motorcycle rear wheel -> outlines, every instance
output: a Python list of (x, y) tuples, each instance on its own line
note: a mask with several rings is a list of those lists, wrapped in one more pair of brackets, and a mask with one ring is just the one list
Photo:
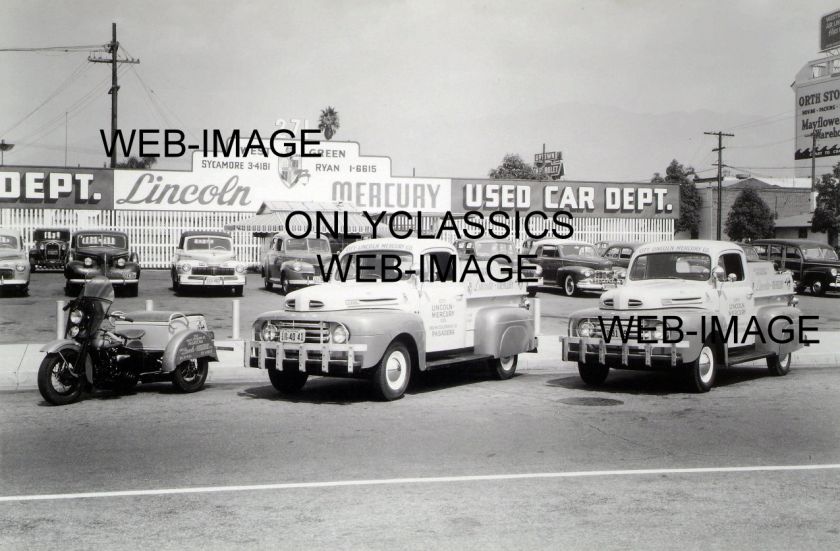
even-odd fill
[(201, 390), (205, 383), (208, 373), (208, 369), (209, 363), (207, 358), (202, 358), (198, 359), (185, 361), (178, 365), (173, 372), (172, 379), (173, 384), (181, 393), (192, 393)]
[(74, 350), (64, 350), (61, 354), (55, 353), (48, 354), (42, 361), (38, 373), (38, 387), (41, 395), (49, 403), (55, 405), (66, 405), (80, 400), (84, 385), (83, 376), (75, 376), (70, 372), (70, 368), (78, 358), (78, 353)]

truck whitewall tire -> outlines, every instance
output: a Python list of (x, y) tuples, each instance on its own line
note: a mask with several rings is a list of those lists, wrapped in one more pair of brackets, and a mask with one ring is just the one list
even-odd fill
[(399, 399), (404, 395), (409, 383), (412, 369), (411, 356), (408, 349), (402, 342), (394, 341), (389, 345), (374, 372), (374, 382), (378, 395), (384, 400), (389, 401)]
[(594, 362), (578, 362), (578, 369), (581, 379), (589, 386), (597, 387), (603, 385), (609, 373), (609, 366)]
[(708, 392), (714, 384), (717, 372), (717, 362), (714, 347), (707, 343), (701, 349), (698, 358), (685, 366), (687, 381), (691, 390), (699, 393)]
[(776, 376), (783, 376), (789, 373), (791, 365), (791, 355), (790, 353), (780, 356), (775, 354), (767, 357), (766, 362), (771, 375)]
[(488, 361), (493, 372), (494, 377), (499, 380), (506, 380), (512, 378), (515, 374), (518, 362), (518, 356), (515, 355), (497, 358), (493, 358)]

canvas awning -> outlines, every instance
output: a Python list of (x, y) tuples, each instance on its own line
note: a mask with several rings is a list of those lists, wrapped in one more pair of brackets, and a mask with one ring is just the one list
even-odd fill
[[(270, 201), (262, 204), (256, 215), (225, 226), (227, 231), (240, 230), (258, 233), (273, 233), (289, 230), (285, 226), (287, 219), (292, 212), (298, 211), (307, 212), (313, 224), (312, 231), (314, 235), (317, 216), (320, 215), (331, 228), (340, 233), (368, 235), (372, 234), (372, 226), (365, 216), (353, 206), (340, 202)], [(291, 229), (296, 233), (300, 233), (306, 230), (306, 221), (303, 216), (297, 215), (292, 218)], [(322, 221), (321, 228), (324, 232), (330, 231)]]

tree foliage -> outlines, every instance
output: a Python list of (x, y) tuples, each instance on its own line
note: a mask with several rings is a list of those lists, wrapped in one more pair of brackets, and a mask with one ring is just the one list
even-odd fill
[(817, 194), (816, 209), (812, 216), (811, 231), (828, 233), (828, 241), (833, 246), (837, 246), (840, 232), (840, 162), (833, 167), (832, 173), (824, 174), (816, 187)]
[(141, 169), (150, 169), (157, 161), (157, 157), (139, 157), (131, 156), (122, 162), (116, 163), (116, 168)]
[(319, 119), (319, 130), (323, 133), (327, 140), (331, 140), (340, 126), (339, 116), (337, 111), (333, 107), (329, 106), (321, 111)]
[(775, 225), (775, 217), (772, 210), (754, 189), (748, 188), (741, 191), (736, 198), (727, 216), (725, 227), (725, 231), (733, 241), (742, 241), (772, 237)]
[(675, 230), (679, 232), (688, 232), (694, 240), (699, 236), (700, 214), (702, 206), (702, 198), (693, 181), (695, 170), (691, 167), (685, 167), (674, 158), (666, 169), (664, 178), (660, 173), (656, 172), (650, 182), (655, 183), (670, 183), (679, 184), (680, 192), (680, 213), (675, 225)]
[(517, 154), (506, 154), (503, 159), (502, 163), (496, 168), (490, 170), (489, 176), (494, 179), (512, 179), (535, 180), (548, 180), (550, 177), (526, 162)]

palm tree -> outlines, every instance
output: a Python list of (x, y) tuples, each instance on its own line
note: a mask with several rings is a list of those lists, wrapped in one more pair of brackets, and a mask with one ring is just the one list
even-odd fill
[(327, 140), (330, 140), (334, 135), (336, 131), (340, 128), (339, 117), (337, 112), (333, 107), (329, 106), (321, 111), (319, 121), (319, 129), (325, 136)]

